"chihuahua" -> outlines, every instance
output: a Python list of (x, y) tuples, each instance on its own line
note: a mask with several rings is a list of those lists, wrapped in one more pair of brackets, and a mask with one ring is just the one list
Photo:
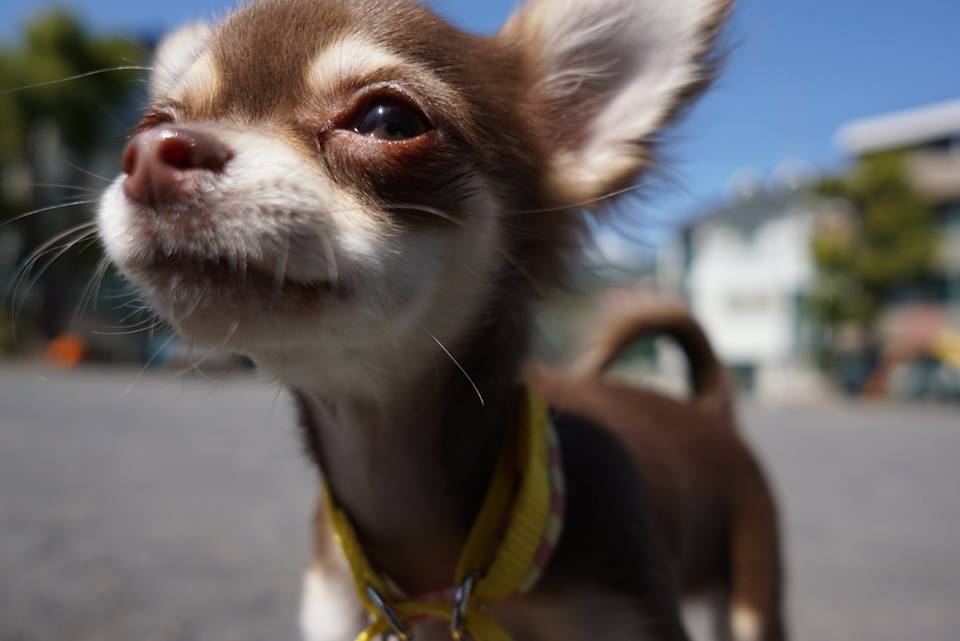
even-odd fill
[[(190, 25), (160, 43), (151, 77), (149, 107), (122, 155), (122, 175), (105, 191), (98, 225), (108, 256), (166, 320), (195, 341), (228, 347), (249, 357), (292, 391), (300, 408), (305, 444), (376, 568), (407, 593), (427, 593), (447, 585), (517, 412), (521, 371), (528, 353), (534, 304), (543, 293), (564, 284), (569, 263), (585, 233), (585, 210), (595, 210), (631, 187), (654, 162), (654, 138), (708, 85), (716, 62), (715, 47), (733, 0), (530, 0), (492, 37), (464, 34), (412, 0), (255, 0), (214, 25)], [(492, 606), (490, 613), (518, 640), (687, 639), (677, 611), (678, 590), (669, 552), (679, 541), (664, 540), (642, 474), (608, 415), (564, 404), (555, 420), (567, 485), (565, 528), (547, 572), (532, 593)], [(306, 576), (302, 623), (309, 641), (350, 640), (366, 627), (366, 614), (351, 586), (350, 571), (320, 510), (315, 533), (315, 559)], [(776, 624), (767, 608), (740, 601), (734, 589), (732, 612), (748, 612), (750, 625), (733, 625), (738, 641), (774, 641)], [(411, 623), (417, 639), (450, 638), (445, 626), (428, 620)]]

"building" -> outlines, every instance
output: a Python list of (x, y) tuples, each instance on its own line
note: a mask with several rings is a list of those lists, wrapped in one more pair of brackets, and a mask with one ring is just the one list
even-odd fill
[[(768, 399), (796, 398), (820, 393), (826, 388), (813, 362), (815, 332), (804, 307), (815, 285), (816, 270), (810, 250), (817, 226), (850, 217), (851, 212), (839, 202), (816, 198), (798, 184), (767, 188), (744, 189), (734, 197), (707, 212), (688, 225), (660, 252), (658, 270), (661, 286), (682, 293), (709, 332), (721, 357), (732, 367), (740, 387)], [(931, 306), (947, 322), (950, 309), (960, 320), (960, 100), (852, 122), (838, 131), (838, 143), (854, 160), (878, 152), (897, 150), (905, 152), (910, 176), (921, 193), (936, 207), (937, 221), (942, 230), (937, 282), (921, 296), (890, 308), (888, 326), (908, 324), (920, 312), (929, 319)]]
[(739, 387), (766, 399), (781, 399), (820, 394), (825, 389), (812, 361), (814, 335), (804, 306), (817, 276), (810, 249), (818, 219), (831, 213), (833, 204), (813, 197), (800, 188), (784, 187), (742, 194), (682, 229), (677, 240), (666, 248), (660, 258), (661, 285), (682, 292), (705, 327), (722, 359), (731, 367)]

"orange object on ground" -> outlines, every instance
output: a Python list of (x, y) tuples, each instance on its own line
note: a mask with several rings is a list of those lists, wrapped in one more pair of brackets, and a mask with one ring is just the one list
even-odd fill
[(57, 366), (66, 369), (72, 369), (82, 362), (87, 352), (87, 347), (83, 340), (76, 336), (69, 334), (64, 334), (51, 341), (46, 350), (45, 354), (48, 361)]

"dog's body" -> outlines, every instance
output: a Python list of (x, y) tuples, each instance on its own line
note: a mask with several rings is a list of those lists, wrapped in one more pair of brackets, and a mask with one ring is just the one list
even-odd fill
[[(722, 639), (785, 639), (782, 611), (782, 565), (777, 514), (772, 494), (757, 462), (737, 432), (732, 401), (724, 372), (701, 328), (683, 307), (661, 299), (619, 293), (578, 361), (567, 374), (539, 367), (531, 370), (532, 379), (555, 407), (585, 418), (615, 434), (626, 447), (643, 480), (658, 533), (669, 552), (674, 579), (684, 595), (710, 597), (715, 606), (717, 636)], [(663, 336), (680, 346), (688, 360), (691, 398), (682, 400), (602, 376), (606, 368), (635, 340)]]
[[(151, 106), (123, 156), (124, 173), (106, 193), (100, 215), (100, 232), (111, 258), (169, 322), (198, 341), (230, 347), (248, 356), (294, 391), (300, 405), (307, 447), (376, 568), (409, 594), (446, 588), (517, 412), (536, 296), (566, 279), (564, 265), (584, 230), (581, 207), (597, 205), (627, 188), (652, 161), (652, 138), (709, 83), (714, 44), (729, 11), (730, 0), (532, 0), (494, 37), (481, 38), (458, 31), (410, 0), (260, 0), (240, 9), (214, 28), (194, 25), (161, 44), (151, 84)], [(555, 557), (536, 591), (490, 608), (517, 639), (683, 639), (669, 548), (674, 547), (682, 568), (711, 567), (688, 542), (686, 521), (661, 530), (655, 520), (668, 513), (698, 516), (698, 510), (661, 511), (656, 503), (691, 495), (647, 490), (619, 437), (626, 406), (648, 416), (647, 436), (708, 415), (599, 386), (590, 399), (557, 420), (568, 487), (566, 525)], [(304, 626), (311, 641), (348, 639), (363, 627), (364, 612), (350, 589), (348, 571), (322, 518), (318, 518), (316, 561), (307, 578)], [(654, 478), (670, 482), (668, 451), (629, 447)], [(774, 622), (760, 619), (736, 641), (775, 641)], [(444, 637), (444, 625), (417, 622), (417, 638)], [(703, 429), (708, 444), (720, 431)], [(558, 406), (579, 396), (564, 392)]]
[[(527, 380), (550, 402), (565, 451), (565, 469), (571, 484), (571, 530), (565, 536), (552, 569), (534, 599), (497, 612), (530, 639), (607, 638), (594, 621), (615, 617), (610, 639), (626, 638), (624, 630), (636, 631), (628, 638), (683, 639), (675, 614), (677, 596), (707, 597), (713, 607), (715, 636), (722, 641), (778, 641), (786, 638), (782, 613), (782, 570), (776, 509), (769, 487), (754, 457), (736, 431), (732, 399), (721, 366), (700, 327), (685, 309), (670, 302), (620, 294), (611, 312), (600, 317), (584, 353), (574, 367), (562, 369), (533, 365), (525, 369)], [(607, 368), (633, 341), (660, 336), (671, 338), (688, 358), (692, 399), (680, 400), (602, 376)], [(327, 619), (316, 612), (330, 609), (332, 584), (339, 583), (337, 612), (355, 605), (351, 581), (320, 506), (315, 525), (315, 566), (307, 578), (303, 612), (305, 629), (316, 629), (314, 622)], [(587, 584), (601, 576), (618, 590), (566, 594), (570, 580)], [(310, 639), (344, 638), (357, 629), (326, 634), (322, 625)], [(614, 595), (631, 584), (632, 599)], [(597, 532), (595, 527), (612, 522), (609, 532)], [(358, 609), (354, 627), (362, 627), (363, 617)], [(306, 415), (304, 427), (309, 430), (313, 421)], [(446, 630), (436, 630), (436, 638), (445, 638)], [(626, 612), (642, 613), (640, 618), (625, 616)]]

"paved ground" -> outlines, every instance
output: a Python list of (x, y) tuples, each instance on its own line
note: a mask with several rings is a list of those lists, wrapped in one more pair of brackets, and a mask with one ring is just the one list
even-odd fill
[[(135, 381), (136, 372), (87, 372), (69, 376), (36, 369), (0, 366), (0, 641), (294, 641), (299, 574), (307, 559), (306, 523), (314, 490), (313, 473), (301, 459), (287, 399), (267, 384), (252, 379), (214, 382), (151, 373)], [(745, 427), (767, 460), (785, 506), (791, 565), (791, 611), (797, 641), (957, 641), (960, 629), (960, 409), (832, 406), (788, 409), (744, 408)]]

